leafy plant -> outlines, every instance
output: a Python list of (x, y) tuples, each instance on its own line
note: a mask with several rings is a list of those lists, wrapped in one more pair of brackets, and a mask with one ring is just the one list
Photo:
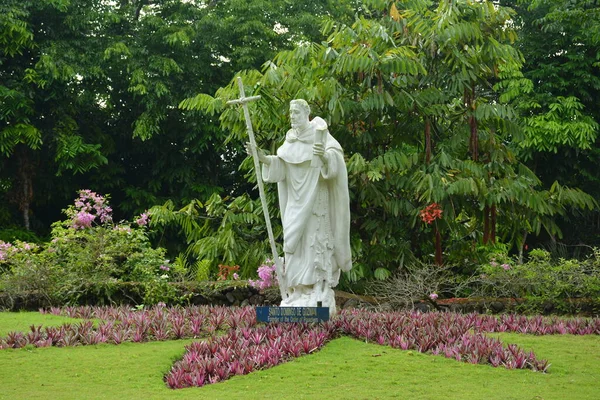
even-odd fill
[[(214, 194), (205, 203), (195, 200), (179, 210), (175, 210), (174, 204), (169, 201), (162, 206), (156, 206), (148, 210), (152, 216), (151, 224), (152, 228), (161, 228), (174, 227), (182, 233), (188, 245), (185, 255), (187, 264), (197, 264), (196, 270), (204, 271), (210, 265), (209, 274), (216, 277), (219, 275), (219, 265), (240, 265), (239, 273), (241, 277), (251, 277), (254, 272), (253, 268), (262, 261), (269, 248), (265, 229), (260, 223), (263, 216), (259, 199), (251, 200), (247, 194), (230, 200)], [(281, 229), (276, 227), (275, 235), (281, 235)]]
[(575, 313), (582, 305), (581, 301), (597, 304), (600, 297), (600, 250), (594, 249), (594, 254), (584, 260), (566, 259), (561, 258), (557, 260), (551, 259), (549, 252), (541, 249), (532, 249), (529, 254), (529, 260), (523, 264), (514, 263), (510, 260), (494, 258), (487, 264), (482, 265), (480, 269), (481, 277), (479, 294), (484, 296), (523, 298), (527, 300), (526, 306), (532, 311), (551, 311), (555, 309), (562, 312)]
[[(520, 159), (520, 144), (529, 133), (521, 126), (517, 111), (510, 100), (532, 89), (519, 80), (524, 60), (516, 45), (515, 11), (489, 1), (430, 2), (414, 0), (402, 4), (402, 8), (388, 2), (365, 2), (353, 23), (327, 20), (322, 29), (328, 37), (327, 41), (298, 44), (294, 49), (280, 52), (260, 70), (239, 71), (249, 93), (262, 97), (249, 107), (260, 146), (274, 151), (287, 128), (286, 109), (290, 99), (303, 98), (310, 103), (314, 114), (324, 117), (346, 153), (351, 188), (352, 240), (356, 267), (344, 279), (351, 281), (385, 278), (415, 258), (427, 260), (432, 252), (440, 265), (445, 250), (464, 249), (463, 254), (480, 245), (493, 246), (498, 239), (521, 250), (527, 234), (539, 234), (542, 228), (552, 235), (561, 235), (555, 217), (568, 214), (572, 209), (589, 210), (598, 208), (595, 199), (580, 190), (550, 182), (546, 186)], [(221, 128), (228, 133), (228, 141), (239, 143), (245, 140), (245, 123), (238, 113), (224, 104), (239, 95), (233, 80), (211, 94), (203, 93), (180, 102), (180, 108), (219, 115)], [(434, 240), (424, 240), (429, 232), (416, 226), (420, 210), (434, 203), (445, 216), (432, 227)], [(213, 248), (215, 242), (225, 240), (227, 232), (223, 230), (205, 241)], [(577, 106), (571, 102), (565, 113), (572, 115)], [(251, 165), (248, 159), (241, 166), (246, 171)], [(586, 141), (592, 137), (591, 130), (587, 130)]]
[(46, 304), (52, 305), (84, 302), (91, 296), (97, 301), (110, 302), (117, 283), (129, 281), (145, 283), (148, 304), (166, 299), (173, 300), (173, 289), (163, 283), (168, 279), (177, 275), (177, 270), (168, 274), (170, 267), (164, 249), (152, 248), (147, 233), (143, 216), (137, 219), (137, 223), (113, 223), (111, 210), (107, 198), (89, 190), (82, 190), (78, 199), (64, 211), (68, 218), (53, 225), (51, 242), (37, 246), (19, 242), (14, 246), (4, 243), (0, 249), (0, 261), (6, 270), (0, 283), (3, 291), (11, 297), (27, 299), (31, 294), (41, 296)]

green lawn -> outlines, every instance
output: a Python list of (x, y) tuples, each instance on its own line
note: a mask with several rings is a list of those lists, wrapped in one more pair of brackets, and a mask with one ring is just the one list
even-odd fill
[(75, 323), (82, 320), (49, 314), (41, 314), (37, 312), (0, 312), (0, 337), (6, 336), (8, 332), (15, 331), (29, 332), (31, 325), (54, 326), (59, 326), (65, 323)]
[[(549, 374), (536, 373), (529, 370), (508, 370), (458, 362), (438, 356), (425, 355), (412, 351), (403, 351), (366, 343), (346, 337), (332, 341), (320, 352), (273, 368), (201, 388), (170, 390), (163, 384), (162, 377), (169, 369), (174, 360), (183, 354), (183, 346), (192, 340), (147, 343), (143, 344), (103, 345), (68, 348), (35, 348), (0, 351), (0, 399), (286, 399), (399, 399), (598, 399), (600, 391), (600, 336), (532, 336), (512, 334), (498, 334), (505, 343), (517, 343), (536, 352), (537, 357), (549, 359), (552, 364)], [(45, 316), (32, 313), (41, 323)], [(5, 331), (4, 318), (0, 318), (1, 330)]]

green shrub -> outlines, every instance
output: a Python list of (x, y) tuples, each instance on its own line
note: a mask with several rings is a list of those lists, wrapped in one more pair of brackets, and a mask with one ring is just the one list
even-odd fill
[(96, 303), (110, 303), (120, 282), (141, 282), (145, 290), (143, 295), (146, 305), (173, 298), (173, 291), (166, 284), (177, 274), (165, 258), (165, 250), (152, 248), (146, 229), (148, 216), (143, 214), (133, 222), (113, 223), (110, 209), (106, 198), (90, 191), (80, 191), (80, 197), (65, 212), (67, 219), (53, 224), (52, 241), (38, 246), (23, 242), (0, 245), (0, 269), (3, 273), (0, 279), (0, 289), (11, 298), (41, 297), (47, 305), (74, 304), (90, 301)]
[(0, 292), (3, 292), (11, 304), (17, 298), (21, 298), (25, 296), (32, 296), (46, 304), (59, 304), (64, 301), (62, 287), (64, 283), (70, 281), (69, 272), (59, 267), (57, 254), (46, 249), (42, 246), (37, 246), (24, 242), (17, 242), (13, 244), (0, 242), (0, 253), (4, 253), (4, 257), (0, 257), (0, 266), (3, 273), (0, 279)]
[(204, 260), (198, 260), (195, 264), (195, 280), (198, 281), (204, 281), (209, 279), (210, 274), (211, 264), (212, 264), (210, 260), (202, 259)]
[(17, 227), (10, 227), (8, 228), (0, 229), (0, 241), (7, 242), (11, 242), (18, 241), (34, 243), (42, 243), (41, 239), (34, 233), (23, 228)]
[(535, 312), (545, 311), (573, 313), (580, 311), (580, 307), (585, 303), (600, 304), (600, 249), (594, 249), (594, 254), (585, 260), (565, 259), (552, 260), (549, 252), (539, 249), (535, 249), (530, 252), (528, 262), (520, 265), (504, 257), (498, 261), (494, 258), (487, 264), (480, 266), (481, 280), (480, 292), (484, 296), (522, 298), (526, 300), (525, 310)]

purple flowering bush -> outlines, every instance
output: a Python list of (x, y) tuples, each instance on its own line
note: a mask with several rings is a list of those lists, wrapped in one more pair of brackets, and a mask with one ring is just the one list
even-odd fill
[(32, 253), (36, 252), (39, 248), (37, 244), (25, 242), (17, 240), (13, 243), (7, 242), (0, 240), (0, 271), (4, 272), (9, 269), (12, 261), (18, 258), (26, 258)]
[(131, 221), (114, 222), (108, 196), (103, 196), (90, 190), (81, 190), (74, 202), (64, 212), (67, 218), (52, 225), (51, 241), (26, 251), (27, 244), (0, 244), (0, 260), (5, 272), (0, 278), (0, 289), (10, 296), (26, 298), (28, 293), (35, 293), (41, 296), (42, 303), (50, 305), (76, 303), (85, 296), (92, 296), (103, 299), (110, 299), (117, 285), (123, 282), (134, 282), (143, 284), (144, 303), (149, 304), (171, 300), (172, 292), (165, 283), (177, 278), (171, 268), (164, 249), (152, 247), (147, 234), (149, 215), (145, 213)]
[(36, 293), (49, 303), (53, 298), (52, 292), (59, 287), (62, 279), (66, 277), (63, 271), (58, 268), (56, 263), (57, 257), (53, 252), (44, 251), (44, 246), (26, 242), (16, 241), (12, 243), (0, 241), (0, 290), (10, 300), (18, 296), (22, 293)]
[(102, 196), (88, 189), (79, 191), (79, 197), (75, 200), (74, 205), (70, 205), (64, 212), (70, 219), (72, 228), (79, 229), (91, 228), (93, 223), (100, 225), (112, 222), (112, 208), (108, 206), (108, 196)]

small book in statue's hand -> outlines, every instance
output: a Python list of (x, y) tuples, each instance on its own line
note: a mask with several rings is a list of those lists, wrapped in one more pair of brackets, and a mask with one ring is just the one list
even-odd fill
[[(316, 117), (313, 121), (315, 128), (315, 133), (314, 144), (322, 144), (325, 148), (327, 136), (327, 123), (321, 117)], [(313, 155), (313, 158), (311, 162), (311, 167), (321, 167), (323, 164), (321, 158)]]

